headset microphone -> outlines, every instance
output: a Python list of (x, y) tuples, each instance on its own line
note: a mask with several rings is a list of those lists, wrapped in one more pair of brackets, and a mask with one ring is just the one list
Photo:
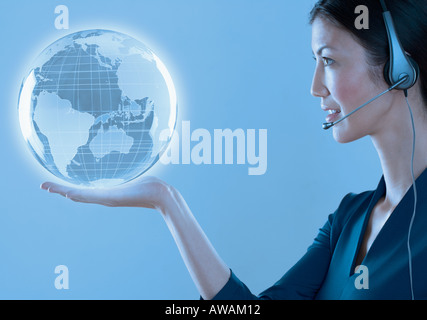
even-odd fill
[(379, 98), (397, 87), (407, 81), (409, 77), (408, 75), (404, 75), (399, 81), (385, 91), (381, 93), (367, 102), (357, 108), (342, 118), (334, 122), (331, 122), (323, 123), (322, 128), (325, 130), (327, 130), (344, 120), (362, 108)]

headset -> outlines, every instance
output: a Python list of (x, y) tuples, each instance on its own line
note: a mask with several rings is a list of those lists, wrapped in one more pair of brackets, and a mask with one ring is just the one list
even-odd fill
[(395, 89), (406, 90), (412, 87), (417, 81), (420, 71), (418, 64), (405, 52), (398, 37), (390, 11), (388, 10), (384, 0), (380, 0), (383, 11), (383, 16), (387, 32), (390, 51), (390, 57), (384, 68), (384, 80), (391, 86), (399, 82), (403, 78), (407, 75), (407, 80), (395, 87)]
[(400, 41), (396, 31), (392, 16), (386, 5), (385, 0), (380, 0), (383, 13), (382, 14), (387, 32), (390, 56), (385, 65), (383, 73), (385, 81), (390, 87), (386, 90), (340, 119), (334, 122), (323, 123), (323, 130), (329, 129), (380, 97), (394, 89), (403, 90), (411, 119), (413, 134), (413, 139), (411, 163), (411, 174), (413, 186), (414, 198), (414, 207), (412, 216), (409, 225), (407, 242), (410, 288), (412, 301), (415, 299), (413, 287), (412, 266), (412, 255), (410, 245), (410, 237), (416, 212), (417, 198), (417, 194), (413, 168), (415, 147), (415, 129), (412, 111), (408, 99), (408, 90), (417, 82), (420, 72), (419, 66), (411, 56), (405, 52)]

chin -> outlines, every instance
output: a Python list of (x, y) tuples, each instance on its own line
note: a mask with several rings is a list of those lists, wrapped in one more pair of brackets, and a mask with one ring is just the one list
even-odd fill
[(362, 133), (359, 130), (357, 131), (347, 127), (348, 126), (342, 126), (336, 125), (338, 126), (333, 127), (333, 136), (335, 140), (339, 143), (343, 144), (355, 141), (360, 139), (367, 135)]

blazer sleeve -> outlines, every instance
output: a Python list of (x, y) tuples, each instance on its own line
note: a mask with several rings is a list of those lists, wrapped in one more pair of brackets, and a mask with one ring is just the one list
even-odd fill
[[(312, 244), (302, 258), (278, 281), (274, 285), (262, 292), (257, 296), (253, 294), (242, 281), (241, 282), (232, 270), (229, 280), (212, 300), (287, 300), (314, 299), (326, 276), (337, 237), (337, 230), (332, 231), (334, 224), (334, 229), (337, 229), (337, 224), (342, 227), (342, 219), (337, 223), (336, 218), (339, 208), (334, 213), (329, 215), (328, 219), (324, 225), (319, 231)], [(348, 194), (341, 203), (340, 206), (350, 198), (352, 194)]]

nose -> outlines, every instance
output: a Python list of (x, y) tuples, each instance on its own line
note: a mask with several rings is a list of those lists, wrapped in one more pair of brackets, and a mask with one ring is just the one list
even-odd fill
[(317, 66), (314, 73), (311, 88), (311, 93), (314, 97), (318, 97), (322, 98), (327, 97), (330, 93), (326, 86), (324, 84), (323, 78), (324, 79), (323, 73), (320, 66)]

